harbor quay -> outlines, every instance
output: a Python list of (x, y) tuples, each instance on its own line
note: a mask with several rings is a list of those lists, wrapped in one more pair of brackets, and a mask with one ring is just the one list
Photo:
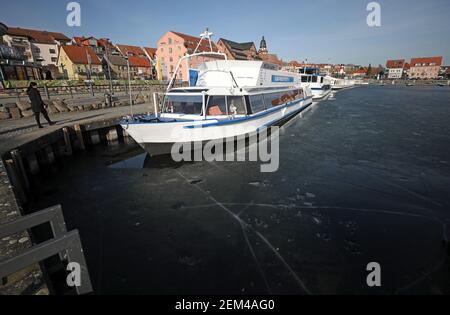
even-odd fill
[[(81, 150), (85, 148), (84, 137), (87, 143), (100, 143), (99, 129), (106, 140), (117, 141), (124, 136), (117, 127), (119, 121), (130, 113), (130, 106), (87, 111), (67, 112), (51, 116), (56, 121), (56, 126), (47, 126), (43, 129), (38, 129), (35, 125), (33, 118), (26, 118), (4, 121), (0, 125), (0, 152), (2, 158), (0, 162), (0, 224), (5, 224), (19, 220), (24, 216), (23, 204), (27, 203), (27, 173), (37, 169), (21, 169), (22, 173), (18, 173), (20, 167), (11, 158), (11, 151), (20, 152), (22, 161), (28, 164), (29, 158), (34, 159), (35, 167), (39, 168), (71, 154), (76, 150)], [(5, 294), (48, 295), (49, 291), (46, 282), (43, 277), (39, 264), (34, 264), (8, 277), (0, 288), (0, 293)], [(8, 236), (0, 237), (0, 259), (11, 257), (33, 246), (29, 233), (25, 230)], [(134, 105), (135, 114), (145, 114), (153, 109), (153, 103)], [(36, 156), (40, 156), (40, 162), (36, 162)]]

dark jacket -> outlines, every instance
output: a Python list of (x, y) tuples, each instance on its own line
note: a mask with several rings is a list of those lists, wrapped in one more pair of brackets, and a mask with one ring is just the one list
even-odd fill
[(31, 88), (31, 89), (27, 91), (29, 98), (31, 102), (31, 107), (34, 113), (38, 113), (43, 111), (44, 109), (44, 103), (38, 90), (33, 88)]

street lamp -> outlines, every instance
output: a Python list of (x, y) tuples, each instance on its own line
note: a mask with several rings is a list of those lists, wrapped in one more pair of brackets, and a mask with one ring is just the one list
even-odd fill
[[(111, 72), (111, 68), (109, 56), (108, 43), (105, 44), (106, 59), (108, 67), (108, 74), (109, 78), (110, 92), (111, 95), (114, 95), (114, 92), (112, 83)], [(109, 40), (110, 39), (106, 39), (107, 43)]]
[(133, 107), (132, 94), (131, 79), (130, 68), (129, 57), (127, 56), (125, 56), (125, 58), (127, 61), (128, 80), (129, 86), (129, 97), (131, 109), (131, 115), (133, 118)]

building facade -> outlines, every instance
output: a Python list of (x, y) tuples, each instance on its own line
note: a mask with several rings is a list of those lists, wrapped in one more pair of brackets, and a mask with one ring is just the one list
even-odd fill
[(386, 68), (388, 69), (388, 79), (400, 79), (404, 77), (404, 73), (405, 61), (404, 59), (400, 59), (398, 60), (388, 60), (386, 64)]
[(62, 46), (60, 52), (58, 60), (64, 79), (77, 80), (85, 80), (89, 79), (91, 80), (104, 78), (102, 63), (94, 51), (91, 47), (79, 46), (69, 45), (71, 46)]
[(152, 61), (148, 56), (148, 52), (144, 49), (140, 47), (136, 46), (126, 45), (115, 45), (122, 56), (129, 59), (130, 71), (132, 79), (154, 79), (154, 65)]
[[(169, 31), (160, 38), (157, 43), (157, 52), (156, 52), (158, 67), (158, 77), (164, 80), (169, 80), (174, 76), (177, 64), (181, 58), (187, 54), (193, 54), (200, 41), (201, 41), (197, 52), (210, 52), (211, 48), (207, 40), (202, 40), (198, 37), (193, 36), (173, 31)], [(190, 59), (189, 67), (196, 68), (202, 63), (211, 60), (218, 59), (213, 57), (195, 57)], [(177, 78), (185, 82), (189, 80), (189, 70), (187, 64), (181, 64), (180, 71), (177, 75)], [(217, 53), (219, 50), (215, 43), (212, 43), (212, 50)]]
[(442, 57), (440, 56), (438, 57), (413, 58), (412, 59), (410, 65), (409, 75), (410, 79), (438, 79), (442, 63)]

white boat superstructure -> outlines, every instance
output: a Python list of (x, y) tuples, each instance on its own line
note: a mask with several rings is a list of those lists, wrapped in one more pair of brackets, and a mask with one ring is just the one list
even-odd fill
[(354, 87), (356, 83), (355, 80), (343, 79), (338, 78), (334, 78), (330, 76), (327, 76), (326, 78), (330, 83), (331, 89), (334, 90), (339, 90)]
[(155, 110), (156, 115), (136, 117), (131, 117), (121, 122), (122, 126), (131, 137), (152, 155), (169, 154), (174, 143), (206, 142), (212, 140), (226, 139), (258, 133), (262, 128), (282, 124), (294, 117), (312, 104), (312, 92), (308, 86), (302, 86), (300, 75), (287, 72), (277, 71), (276, 66), (260, 61), (238, 61), (218, 60), (204, 63), (198, 68), (198, 77), (194, 86), (179, 88), (169, 88), (165, 94), (163, 103)]
[(329, 96), (331, 92), (331, 88), (330, 81), (323, 76), (319, 74), (319, 69), (315, 68), (303, 68), (299, 70), (302, 86), (307, 86), (311, 89), (313, 96), (313, 100), (319, 100), (324, 99)]

